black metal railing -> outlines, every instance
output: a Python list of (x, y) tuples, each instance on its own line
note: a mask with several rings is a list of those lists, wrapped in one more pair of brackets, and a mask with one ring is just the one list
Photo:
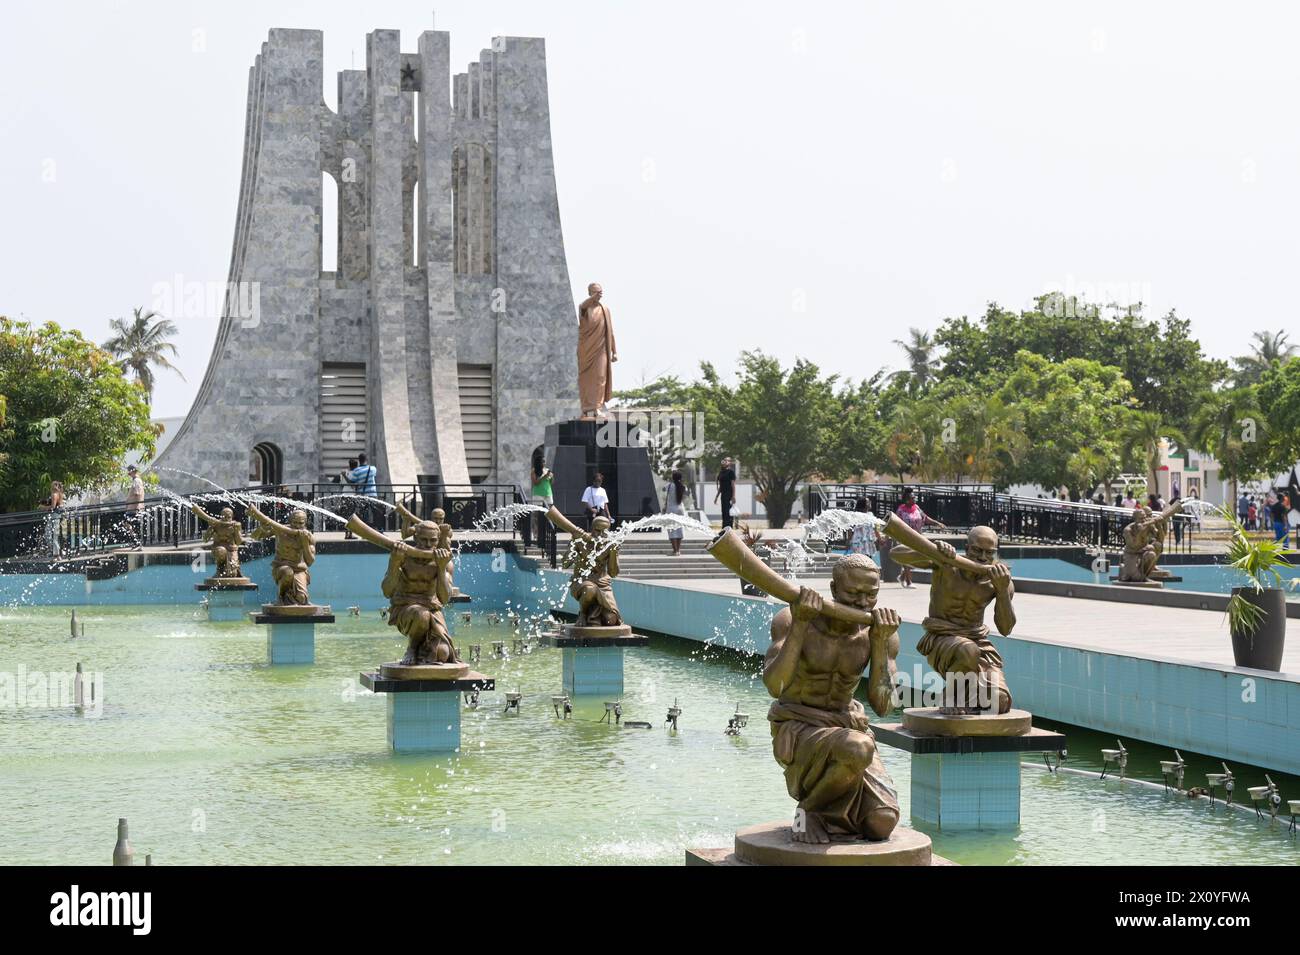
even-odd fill
[[(873, 513), (881, 517), (896, 512), (909, 489), (924, 512), (953, 530), (965, 530), (978, 525), (989, 525), (1004, 539), (1029, 543), (1068, 544), (1119, 551), (1124, 546), (1123, 530), (1133, 519), (1132, 510), (1090, 503), (1035, 499), (997, 493), (989, 485), (861, 484), (810, 485), (808, 495), (809, 515), (814, 515), (824, 508), (852, 508), (863, 498)], [(1165, 552), (1190, 552), (1199, 521), (1194, 515), (1174, 514), (1166, 533)]]
[[(56, 510), (0, 514), (0, 558), (68, 558), (143, 547), (179, 546), (201, 539), (207, 524), (189, 510), (185, 501), (166, 495), (147, 498), (136, 507), (120, 502), (68, 506)], [(516, 485), (379, 484), (372, 495), (364, 495), (345, 485), (326, 483), (246, 487), (235, 489), (225, 498), (218, 492), (198, 492), (197, 504), (214, 516), (227, 506), (250, 533), (253, 529), (253, 518), (247, 514), (244, 497), (259, 495), (258, 509), (281, 522), (298, 503), (320, 508), (344, 519), (354, 513), (373, 526), (386, 531), (398, 530), (403, 519), (394, 505), (399, 504), (422, 519), (431, 519), (435, 509), (442, 508), (447, 522), (459, 530), (469, 529), (489, 513), (505, 505), (526, 500)], [(341, 530), (341, 526), (311, 508), (305, 508), (312, 530)], [(520, 531), (521, 519), (509, 529), (513, 536)]]

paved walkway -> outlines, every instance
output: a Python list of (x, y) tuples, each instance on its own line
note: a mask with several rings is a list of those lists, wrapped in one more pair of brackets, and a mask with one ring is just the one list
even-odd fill
[[(1013, 599), (1018, 621), (1012, 635), (1019, 638), (1150, 659), (1161, 658), (1184, 662), (1234, 666), (1231, 640), (1223, 612), (1147, 606), (1034, 594), (1019, 594)], [(905, 621), (919, 624), (927, 614), (930, 585), (919, 583), (911, 588), (885, 582), (882, 586), (880, 604), (897, 609)], [(1290, 617), (1281, 671), (1300, 680), (1300, 619)], [(729, 580), (674, 580), (663, 585), (739, 596), (739, 585), (734, 577)], [(820, 593), (829, 594), (829, 579), (809, 581)], [(985, 621), (991, 625), (991, 609)]]

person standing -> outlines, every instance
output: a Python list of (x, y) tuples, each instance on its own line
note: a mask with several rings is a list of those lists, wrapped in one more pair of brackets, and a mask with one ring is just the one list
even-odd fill
[[(533, 504), (549, 509), (553, 504), (553, 472), (546, 467), (544, 446), (539, 446), (534, 449), (531, 458), (530, 477), (531, 485), (530, 492)], [(545, 515), (541, 514), (530, 515), (530, 526), (534, 517), (537, 524), (536, 538), (541, 542), (541, 527), (546, 521)]]
[(49, 512), (45, 527), (46, 538), (51, 557), (58, 559), (61, 555), (61, 546), (60, 533), (62, 520), (60, 514), (64, 500), (63, 484), (59, 481), (52, 481), (50, 487), (50, 495), (38, 504), (38, 509)]
[(717, 479), (717, 490), (715, 494), (715, 505), (721, 498), (722, 512), (722, 528), (734, 527), (734, 519), (732, 515), (735, 499), (735, 492), (736, 476), (733, 459), (729, 457), (723, 457)]
[(145, 490), (144, 483), (135, 464), (127, 467), (129, 487), (126, 499), (129, 511), (141, 511), (144, 506)]
[(130, 522), (136, 534), (139, 548), (143, 550), (143, 516), (140, 512), (144, 509), (145, 487), (136, 465), (132, 464), (127, 467), (129, 486), (126, 499)]
[(1238, 519), (1245, 527), (1249, 528), (1248, 520), (1252, 502), (1249, 496), (1243, 492), (1239, 497), (1237, 503), (1237, 507)]
[(1249, 501), (1246, 516), (1243, 523), (1247, 530), (1257, 530), (1258, 510), (1255, 502), (1252, 497)]
[[(369, 463), (367, 454), (361, 452), (356, 459), (358, 463), (356, 467), (345, 473), (345, 480), (357, 489), (357, 493), (367, 498), (378, 499), (377, 484), (377, 468)], [(374, 505), (368, 501), (359, 504), (358, 509), (363, 519), (371, 526), (375, 525)]]
[(595, 518), (602, 516), (612, 523), (612, 516), (609, 509), (609, 499), (608, 494), (603, 485), (604, 478), (602, 472), (596, 472), (590, 485), (584, 490), (581, 500), (586, 509), (588, 529), (592, 529), (592, 524)]
[[(897, 509), (898, 516), (910, 527), (919, 533), (927, 526), (933, 526), (944, 529), (945, 525), (926, 514), (916, 501), (914, 491), (910, 488), (905, 491), (903, 500)], [(900, 573), (900, 581), (903, 587), (914, 587), (912, 576), (912, 567), (902, 563)]]
[(1285, 541), (1288, 535), (1287, 519), (1289, 510), (1284, 504), (1282, 499), (1274, 492), (1270, 492), (1267, 505), (1269, 517), (1271, 521), (1275, 541)]
[[(670, 481), (665, 487), (665, 501), (663, 513), (676, 515), (682, 517), (686, 516), (685, 502), (687, 490), (681, 470), (673, 470)], [(672, 549), (673, 556), (680, 556), (684, 530), (681, 525), (675, 525), (668, 530), (668, 536)]]

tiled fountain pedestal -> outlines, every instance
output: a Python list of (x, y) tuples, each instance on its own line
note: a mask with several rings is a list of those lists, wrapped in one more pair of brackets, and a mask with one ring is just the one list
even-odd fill
[[(374, 692), (387, 694), (387, 741), (390, 750), (396, 753), (419, 752), (458, 752), (461, 744), (461, 695), (475, 690), (494, 690), (495, 680), (464, 667), (462, 675), (452, 678), (422, 679), (402, 676), (400, 668), (393, 673), (384, 673), (388, 665), (378, 671), (361, 673), (361, 684)], [(417, 670), (421, 668), (411, 667), (405, 670)]]
[(633, 634), (630, 626), (604, 627), (583, 627), (566, 625), (559, 635), (543, 637), (543, 645), (561, 648), (563, 653), (562, 667), (564, 692), (570, 696), (590, 696), (621, 697), (624, 691), (624, 651), (629, 648), (649, 646), (649, 637)]
[(313, 664), (315, 659), (314, 646), (316, 624), (332, 624), (336, 619), (329, 606), (313, 606), (289, 610), (273, 605), (263, 605), (263, 612), (253, 616), (254, 623), (268, 626), (267, 647), (268, 663), (274, 665)]
[(1000, 715), (940, 717), (934, 709), (906, 709), (903, 723), (872, 724), (877, 741), (911, 752), (911, 823), (948, 831), (1015, 828), (1020, 822), (1020, 759), (1023, 752), (1059, 752), (1067, 748), (1065, 735), (1032, 727), (1030, 714), (1019, 709)]
[(202, 583), (194, 585), (196, 590), (207, 593), (207, 608), (209, 621), (226, 622), (243, 620), (246, 612), (246, 593), (258, 591), (258, 585), (247, 577), (231, 578), (209, 577)]

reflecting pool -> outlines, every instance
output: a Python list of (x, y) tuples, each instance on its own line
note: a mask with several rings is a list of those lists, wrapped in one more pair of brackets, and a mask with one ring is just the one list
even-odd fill
[[(545, 649), (494, 659), (491, 643), (516, 638), (505, 622), (492, 626), (482, 613), (456, 625), (458, 646), (482, 645), (480, 671), (495, 677), (498, 687), (463, 717), (463, 750), (458, 756), (394, 756), (385, 749), (385, 700), (360, 688), (357, 673), (398, 655), (402, 640), (372, 610), (319, 629), (314, 667), (268, 667), (264, 627), (200, 620), (194, 607), (79, 608), (87, 636), (70, 639), (67, 608), (0, 609), (0, 672), (25, 675), (28, 689), (0, 704), (0, 859), (9, 864), (108, 864), (118, 816), (128, 817), (138, 861), (151, 852), (157, 864), (420, 863), (681, 864), (684, 847), (728, 846), (737, 827), (790, 815), (792, 805), (771, 755), (759, 659), (667, 638), (627, 654), (623, 719), (650, 721), (651, 730), (606, 725), (602, 700), (581, 701), (568, 721), (556, 719), (549, 700), (561, 684), (561, 651)], [(934, 834), (937, 853), (967, 864), (1295, 863), (1300, 857), (1283, 824), (1273, 827), (1180, 796), (1024, 767), (1023, 827), (1014, 833)], [(39, 676), (72, 671), (78, 661), (103, 677), (101, 711), (81, 716), (41, 696)], [(908, 816), (908, 755), (883, 748)], [(738, 706), (752, 718), (739, 738), (722, 732)], [(525, 694), (519, 715), (503, 713), (505, 692)], [(684, 711), (676, 734), (663, 725), (675, 699)]]

